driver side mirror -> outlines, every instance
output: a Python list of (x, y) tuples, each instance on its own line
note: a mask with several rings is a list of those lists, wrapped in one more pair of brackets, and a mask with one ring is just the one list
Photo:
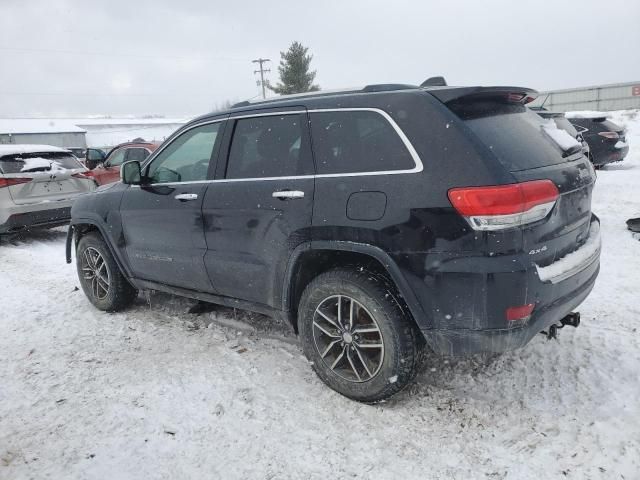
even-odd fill
[(141, 167), (140, 162), (136, 161), (129, 161), (122, 164), (120, 171), (121, 179), (124, 184), (133, 185), (140, 185), (142, 176), (141, 173)]
[(104, 152), (101, 150), (93, 148), (87, 148), (85, 156), (85, 163), (88, 169), (92, 170), (105, 160), (106, 156)]

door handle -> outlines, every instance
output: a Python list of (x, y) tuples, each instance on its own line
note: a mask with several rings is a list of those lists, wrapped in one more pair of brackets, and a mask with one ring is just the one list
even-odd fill
[(198, 195), (193, 193), (182, 193), (184, 194), (179, 194), (174, 197), (177, 200), (182, 201), (180, 202), (191, 201), (198, 199)]
[(272, 198), (278, 198), (282, 200), (287, 200), (291, 199), (304, 198), (304, 192), (296, 190), (282, 190), (280, 191), (276, 191), (272, 193)]

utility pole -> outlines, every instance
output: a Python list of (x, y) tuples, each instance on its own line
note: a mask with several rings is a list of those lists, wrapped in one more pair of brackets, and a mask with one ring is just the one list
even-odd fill
[(263, 64), (267, 62), (270, 62), (270, 59), (267, 59), (259, 58), (251, 61), (253, 62), (251, 63), (258, 63), (260, 69), (254, 71), (254, 75), (256, 73), (260, 73), (261, 81), (260, 81), (262, 88), (262, 94), (264, 100), (266, 97), (265, 85), (264, 74), (270, 72), (270, 69), (265, 69), (263, 68)]

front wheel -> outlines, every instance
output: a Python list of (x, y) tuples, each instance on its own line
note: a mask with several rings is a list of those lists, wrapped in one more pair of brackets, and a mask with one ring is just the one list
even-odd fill
[(94, 306), (101, 310), (108, 311), (117, 311), (125, 308), (131, 304), (137, 295), (137, 291), (126, 279), (121, 272), (107, 245), (99, 234), (92, 232), (82, 237), (78, 243), (76, 254), (76, 263), (78, 275), (83, 291)]
[(347, 269), (335, 269), (320, 275), (309, 284), (303, 293), (298, 309), (298, 324), (304, 352), (318, 375), (329, 387), (352, 399), (365, 402), (376, 402), (390, 397), (406, 386), (413, 378), (417, 368), (419, 349), (418, 334), (409, 313), (402, 308), (395, 293), (386, 280), (370, 272)]

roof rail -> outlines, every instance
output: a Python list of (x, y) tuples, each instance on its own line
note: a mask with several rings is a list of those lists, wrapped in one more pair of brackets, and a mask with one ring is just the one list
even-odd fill
[(371, 84), (373, 85), (368, 85), (363, 88), (352, 88), (333, 90), (324, 90), (286, 95), (253, 101), (242, 101), (232, 105), (231, 108), (244, 107), (252, 105), (283, 101), (305, 97), (315, 97), (335, 95), (354, 93), (364, 93), (381, 92), (398, 90), (415, 89), (419, 88), (418, 86), (406, 84)]
[(399, 90), (414, 89), (419, 88), (415, 85), (403, 84), (371, 84), (373, 85), (368, 85), (363, 88), (361, 92), (379, 92)]

